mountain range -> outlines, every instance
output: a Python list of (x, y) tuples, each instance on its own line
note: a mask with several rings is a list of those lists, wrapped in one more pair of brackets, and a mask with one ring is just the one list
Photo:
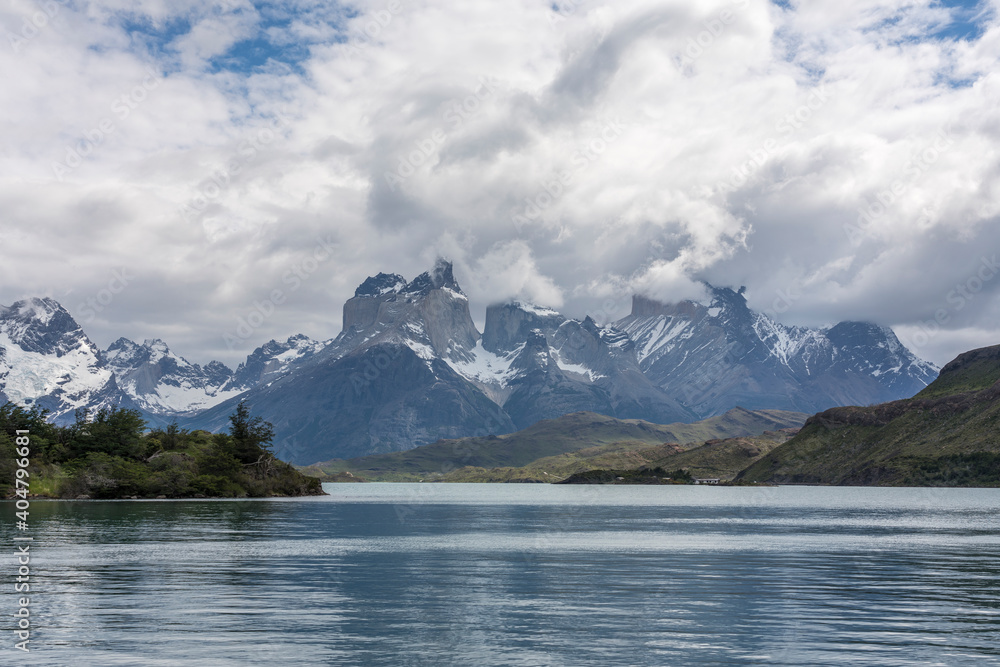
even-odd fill
[(887, 327), (848, 321), (825, 329), (789, 327), (749, 308), (741, 290), (709, 286), (710, 302), (665, 304), (636, 295), (630, 316), (610, 324), (565, 317), (553, 309), (516, 301), (488, 306), (482, 334), (478, 331), (450, 263), (441, 261), (409, 282), (398, 274), (380, 273), (364, 281), (343, 307), (343, 331), (330, 341), (315, 341), (301, 334), (262, 345), (234, 370), (215, 360), (202, 367), (184, 360), (157, 338), (138, 343), (122, 338), (101, 351), (61, 305), (49, 298), (31, 298), (0, 309), (0, 398), (48, 409), (56, 422), (72, 422), (76, 410), (116, 406), (138, 409), (153, 426), (176, 421), (185, 428), (223, 429), (239, 401), (275, 426), (275, 454), (298, 464), (406, 450), (442, 439), (505, 434), (570, 413), (588, 411), (619, 419), (640, 419), (657, 423), (689, 422), (723, 413), (736, 406), (814, 412), (839, 405), (876, 403), (911, 396), (936, 377), (938, 369), (909, 352)]
[(273, 378), (285, 374), (299, 361), (312, 355), (325, 345), (301, 335), (293, 336), (283, 343), (271, 341), (258, 348), (234, 371), (216, 360), (202, 367), (174, 354), (161, 339), (147, 339), (140, 344), (121, 337), (104, 350), (99, 349), (67, 311), (52, 298), (30, 298), (0, 309), (0, 400), (49, 410), (51, 421), (63, 424), (73, 422), (78, 409), (96, 410), (113, 407), (136, 409), (152, 425), (164, 425), (176, 419), (191, 416)]

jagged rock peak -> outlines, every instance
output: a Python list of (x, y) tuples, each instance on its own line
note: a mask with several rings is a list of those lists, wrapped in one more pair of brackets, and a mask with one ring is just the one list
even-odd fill
[(126, 366), (135, 363), (140, 356), (144, 356), (146, 351), (137, 343), (125, 337), (121, 337), (109, 345), (107, 349), (103, 351), (102, 355), (106, 361), (118, 366)]
[(26, 299), (20, 300), (8, 307), (0, 306), (0, 321), (5, 321), (13, 325), (11, 332), (15, 337), (29, 328), (40, 333), (52, 334), (74, 332), (80, 329), (79, 325), (65, 308), (55, 300), (47, 297), (33, 297)]
[(13, 342), (26, 351), (63, 353), (81, 343), (89, 348), (93, 345), (86, 337), (80, 326), (66, 310), (55, 299), (34, 297), (18, 301), (9, 307), (0, 307), (0, 328)]
[(737, 313), (750, 312), (745, 295), (747, 289), (742, 286), (737, 290), (727, 287), (716, 287), (706, 282), (702, 282), (713, 297), (709, 308), (718, 307)]
[(719, 287), (703, 281), (702, 283), (713, 296), (713, 300), (717, 300), (741, 306), (746, 306), (747, 301), (745, 296), (746, 290), (746, 286), (741, 286), (737, 291), (729, 287)]
[(49, 324), (53, 317), (59, 315), (65, 315), (69, 318), (69, 313), (56, 301), (48, 297), (31, 297), (16, 302), (9, 307), (0, 306), (0, 317), (5, 319), (32, 320), (45, 325)]
[(234, 371), (221, 361), (213, 360), (203, 367), (203, 371), (210, 384), (216, 386), (221, 385), (232, 377)]
[(167, 344), (161, 339), (157, 338), (144, 340), (141, 345), (125, 337), (121, 337), (111, 344), (103, 353), (104, 359), (120, 370), (127, 366), (136, 366), (143, 363), (155, 363), (164, 358), (173, 356)]
[(452, 262), (439, 258), (432, 270), (422, 273), (408, 283), (403, 276), (394, 273), (390, 274), (381, 272), (375, 276), (367, 278), (355, 291), (355, 297), (381, 297), (388, 294), (404, 294), (410, 296), (421, 294), (426, 294), (435, 289), (447, 289), (462, 295), (464, 294), (454, 277)]
[(140, 347), (139, 344), (125, 337), (121, 337), (110, 344), (106, 351), (107, 352), (128, 353), (138, 349)]
[(367, 278), (355, 291), (355, 297), (378, 297), (388, 293), (397, 293), (407, 285), (406, 281), (400, 274), (389, 274), (381, 272), (375, 276)]
[(693, 318), (700, 314), (707, 314), (713, 317), (718, 317), (721, 313), (726, 312), (733, 314), (746, 314), (750, 312), (745, 295), (747, 289), (742, 286), (737, 290), (727, 287), (718, 287), (703, 281), (702, 283), (710, 296), (710, 302), (708, 306), (693, 300), (687, 299), (674, 303), (663, 302), (650, 297), (638, 294), (633, 295), (631, 317), (655, 317), (659, 316)]
[(142, 347), (149, 350), (150, 360), (152, 363), (165, 357), (172, 356), (168, 346), (162, 339), (156, 338), (152, 339), (144, 339)]
[(452, 262), (439, 258), (431, 271), (420, 274), (401, 291), (407, 294), (425, 294), (433, 289), (448, 289), (459, 294), (464, 294), (454, 277)]

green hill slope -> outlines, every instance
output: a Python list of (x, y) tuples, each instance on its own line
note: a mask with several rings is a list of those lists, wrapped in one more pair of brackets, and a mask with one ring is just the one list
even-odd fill
[(943, 368), (938, 379), (913, 398), (873, 406), (835, 408), (810, 417), (799, 434), (739, 474), (738, 480), (764, 482), (854, 485), (911, 485), (1000, 486), (1000, 345), (964, 353)]
[[(554, 467), (552, 472), (562, 475), (575, 466), (572, 460), (597, 455), (622, 455), (628, 457), (627, 452), (657, 447), (667, 442), (689, 444), (720, 438), (758, 434), (764, 431), (796, 426), (804, 422), (805, 414), (775, 410), (752, 411), (736, 408), (722, 415), (690, 424), (659, 425), (639, 420), (621, 420), (587, 412), (574, 413), (555, 419), (541, 421), (526, 429), (507, 435), (444, 440), (403, 452), (344, 460), (335, 460), (302, 468), (303, 472), (323, 478), (345, 470), (371, 481), (401, 481), (448, 477), (448, 481), (459, 481), (456, 471), (466, 467), (485, 469), (533, 467), (537, 460), (569, 455), (566, 460), (546, 463)], [(505, 481), (522, 478), (516, 473), (498, 473), (490, 479), (479, 477), (460, 477), (461, 481)], [(572, 454), (591, 448), (605, 448), (582, 456)], [(539, 469), (538, 480), (546, 479)]]
[(698, 447), (673, 455), (651, 461), (643, 467), (651, 469), (658, 467), (671, 470), (683, 469), (696, 478), (718, 478), (724, 481), (731, 481), (750, 464), (766, 455), (792, 438), (799, 429), (788, 428), (775, 431), (768, 431), (756, 436), (730, 438), (709, 441)]
[(652, 448), (636, 448), (625, 443), (588, 448), (556, 456), (539, 459), (523, 467), (482, 468), (464, 467), (442, 476), (436, 481), (459, 482), (555, 482), (574, 474), (597, 470), (621, 472), (651, 470), (658, 467), (668, 470), (683, 469), (696, 478), (717, 478), (729, 482), (743, 469), (789, 439), (799, 430), (797, 426), (776, 431), (767, 431), (760, 435), (711, 440), (701, 445), (685, 450), (683, 446), (669, 442)]

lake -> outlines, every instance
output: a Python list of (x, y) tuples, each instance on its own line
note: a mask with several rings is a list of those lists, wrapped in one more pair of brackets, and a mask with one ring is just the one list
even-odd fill
[(591, 486), (437, 484), (325, 484), (330, 496), (309, 499), (69, 502), (36, 500), (31, 503), (32, 653), (14, 651), (14, 505), (6, 501), (4, 570), (3, 665), (570, 665), (766, 664), (967, 665), (1000, 664), (1000, 490), (806, 487)]

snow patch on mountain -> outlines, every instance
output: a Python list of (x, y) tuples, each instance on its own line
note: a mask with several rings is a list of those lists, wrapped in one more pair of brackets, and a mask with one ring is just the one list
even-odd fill
[[(160, 383), (153, 392), (141, 394), (135, 392), (134, 399), (145, 409), (155, 413), (171, 415), (194, 414), (243, 393), (241, 390), (220, 390), (216, 388), (203, 386), (196, 382), (180, 380), (175, 383), (168, 381)], [(122, 387), (132, 396), (130, 389), (134, 390), (134, 384)]]
[(81, 340), (81, 344), (59, 354), (44, 354), (26, 351), (5, 332), (0, 330), (0, 380), (3, 384), (3, 392), (12, 402), (27, 406), (43, 396), (59, 394), (67, 406), (59, 414), (87, 405), (92, 395), (104, 387), (112, 378), (111, 371), (102, 367), (95, 349)]
[(808, 351), (810, 347), (824, 348), (828, 355), (832, 353), (832, 345), (821, 330), (785, 326), (775, 322), (765, 315), (759, 313), (755, 315), (752, 327), (757, 336), (765, 345), (771, 355), (787, 366), (796, 356), (803, 355), (809, 356)]
[(508, 380), (514, 373), (511, 369), (511, 365), (524, 348), (524, 343), (506, 355), (500, 355), (489, 351), (483, 348), (482, 340), (479, 340), (476, 345), (471, 351), (471, 360), (465, 361), (448, 360), (449, 365), (460, 375), (474, 382), (504, 386)]
[(246, 391), (262, 383), (272, 382), (276, 379), (285, 375), (330, 345), (332, 341), (316, 341), (302, 334), (298, 334), (289, 337), (286, 341), (280, 342), (272, 339), (254, 350), (237, 368), (232, 374), (230, 379), (221, 388), (226, 391)]
[(584, 377), (588, 382), (593, 382), (605, 376), (582, 364), (569, 362), (563, 359), (558, 349), (551, 349), (550, 355), (560, 369), (571, 374)]
[(671, 341), (680, 337), (681, 339), (689, 337), (692, 333), (689, 329), (692, 323), (686, 320), (661, 315), (625, 331), (637, 344), (637, 358), (640, 363), (645, 359), (659, 351), (668, 352), (673, 348)]

